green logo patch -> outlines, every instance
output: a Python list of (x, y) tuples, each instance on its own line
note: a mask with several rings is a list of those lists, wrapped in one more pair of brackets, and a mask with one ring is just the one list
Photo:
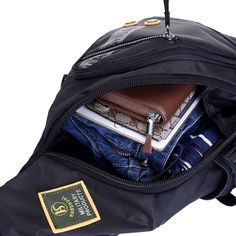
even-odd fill
[(96, 222), (100, 220), (100, 217), (95, 205), (83, 181), (81, 181), (76, 183), (65, 186), (51, 190), (38, 193), (38, 194), (42, 207), (53, 233), (60, 233), (72, 230), (89, 225)]

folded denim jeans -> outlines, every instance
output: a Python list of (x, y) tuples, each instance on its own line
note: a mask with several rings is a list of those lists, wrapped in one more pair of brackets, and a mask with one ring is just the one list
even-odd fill
[(163, 171), (167, 161), (173, 150), (181, 137), (186, 133), (192, 133), (197, 129), (201, 122), (199, 120), (205, 112), (202, 104), (199, 104), (188, 118), (185, 123), (172, 140), (163, 152), (153, 150), (152, 155), (143, 153), (143, 145), (113, 132), (76, 114), (72, 116), (64, 122), (62, 129), (70, 134), (86, 147), (92, 150), (95, 163), (99, 168), (111, 170), (115, 174), (127, 179), (135, 181), (152, 181), (158, 177)]
[[(145, 179), (152, 174), (151, 169), (145, 166), (146, 159), (138, 154), (141, 147), (141, 145), (126, 138), (121, 136), (118, 136), (112, 132), (89, 121), (75, 114), (71, 117), (63, 124), (62, 128), (74, 137), (81, 143), (86, 147), (91, 149), (93, 153), (93, 158), (97, 167), (107, 170), (111, 170), (116, 174), (125, 178), (136, 179), (138, 180), (143, 178)], [(100, 132), (104, 131), (102, 136), (97, 130), (98, 128)]]

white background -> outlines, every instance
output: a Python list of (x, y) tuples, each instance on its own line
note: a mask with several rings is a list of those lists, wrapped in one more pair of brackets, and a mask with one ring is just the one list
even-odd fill
[[(121, 0), (117, 1), (107, 0), (23, 0), (0, 0), (0, 110), (0, 144), (1, 150), (0, 161), (0, 186), (17, 174), (20, 169), (29, 158), (41, 135), (44, 127), (48, 110), (60, 86), (62, 76), (69, 71), (72, 65), (89, 46), (99, 37), (111, 29), (119, 27), (125, 22), (163, 14), (162, 0), (134, 1)], [(235, 226), (236, 208), (227, 208), (215, 201), (206, 202), (199, 200), (179, 213), (162, 227), (153, 232), (131, 235), (179, 235), (183, 236), (187, 235), (196, 236), (209, 234), (219, 236), (230, 234), (235, 235)], [(200, 22), (216, 29), (222, 32), (236, 37), (236, 29), (235, 25), (236, 19), (235, 11), (236, 7), (234, 0), (217, 1), (209, 0), (170, 0), (171, 13), (173, 17), (188, 19)]]

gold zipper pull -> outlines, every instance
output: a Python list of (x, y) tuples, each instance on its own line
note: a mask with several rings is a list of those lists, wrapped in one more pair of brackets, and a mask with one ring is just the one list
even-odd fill
[(148, 124), (147, 129), (147, 134), (145, 143), (143, 148), (143, 152), (149, 154), (153, 153), (152, 152), (152, 140), (155, 124), (155, 123), (160, 121), (161, 117), (162, 116), (158, 113), (156, 113), (152, 112), (148, 114), (148, 118), (147, 120)]

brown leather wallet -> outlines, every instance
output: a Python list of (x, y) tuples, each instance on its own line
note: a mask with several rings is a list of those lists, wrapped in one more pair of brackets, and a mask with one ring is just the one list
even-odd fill
[(179, 107), (189, 95), (192, 92), (196, 90), (196, 85), (188, 84), (158, 84), (160, 85), (155, 85), (132, 87), (113, 92), (108, 93), (101, 97), (97, 99), (98, 102), (111, 108), (126, 114), (137, 119), (148, 122), (147, 139), (144, 146), (144, 152), (151, 153), (151, 142), (153, 130), (155, 125), (160, 126), (164, 124), (170, 120)]

